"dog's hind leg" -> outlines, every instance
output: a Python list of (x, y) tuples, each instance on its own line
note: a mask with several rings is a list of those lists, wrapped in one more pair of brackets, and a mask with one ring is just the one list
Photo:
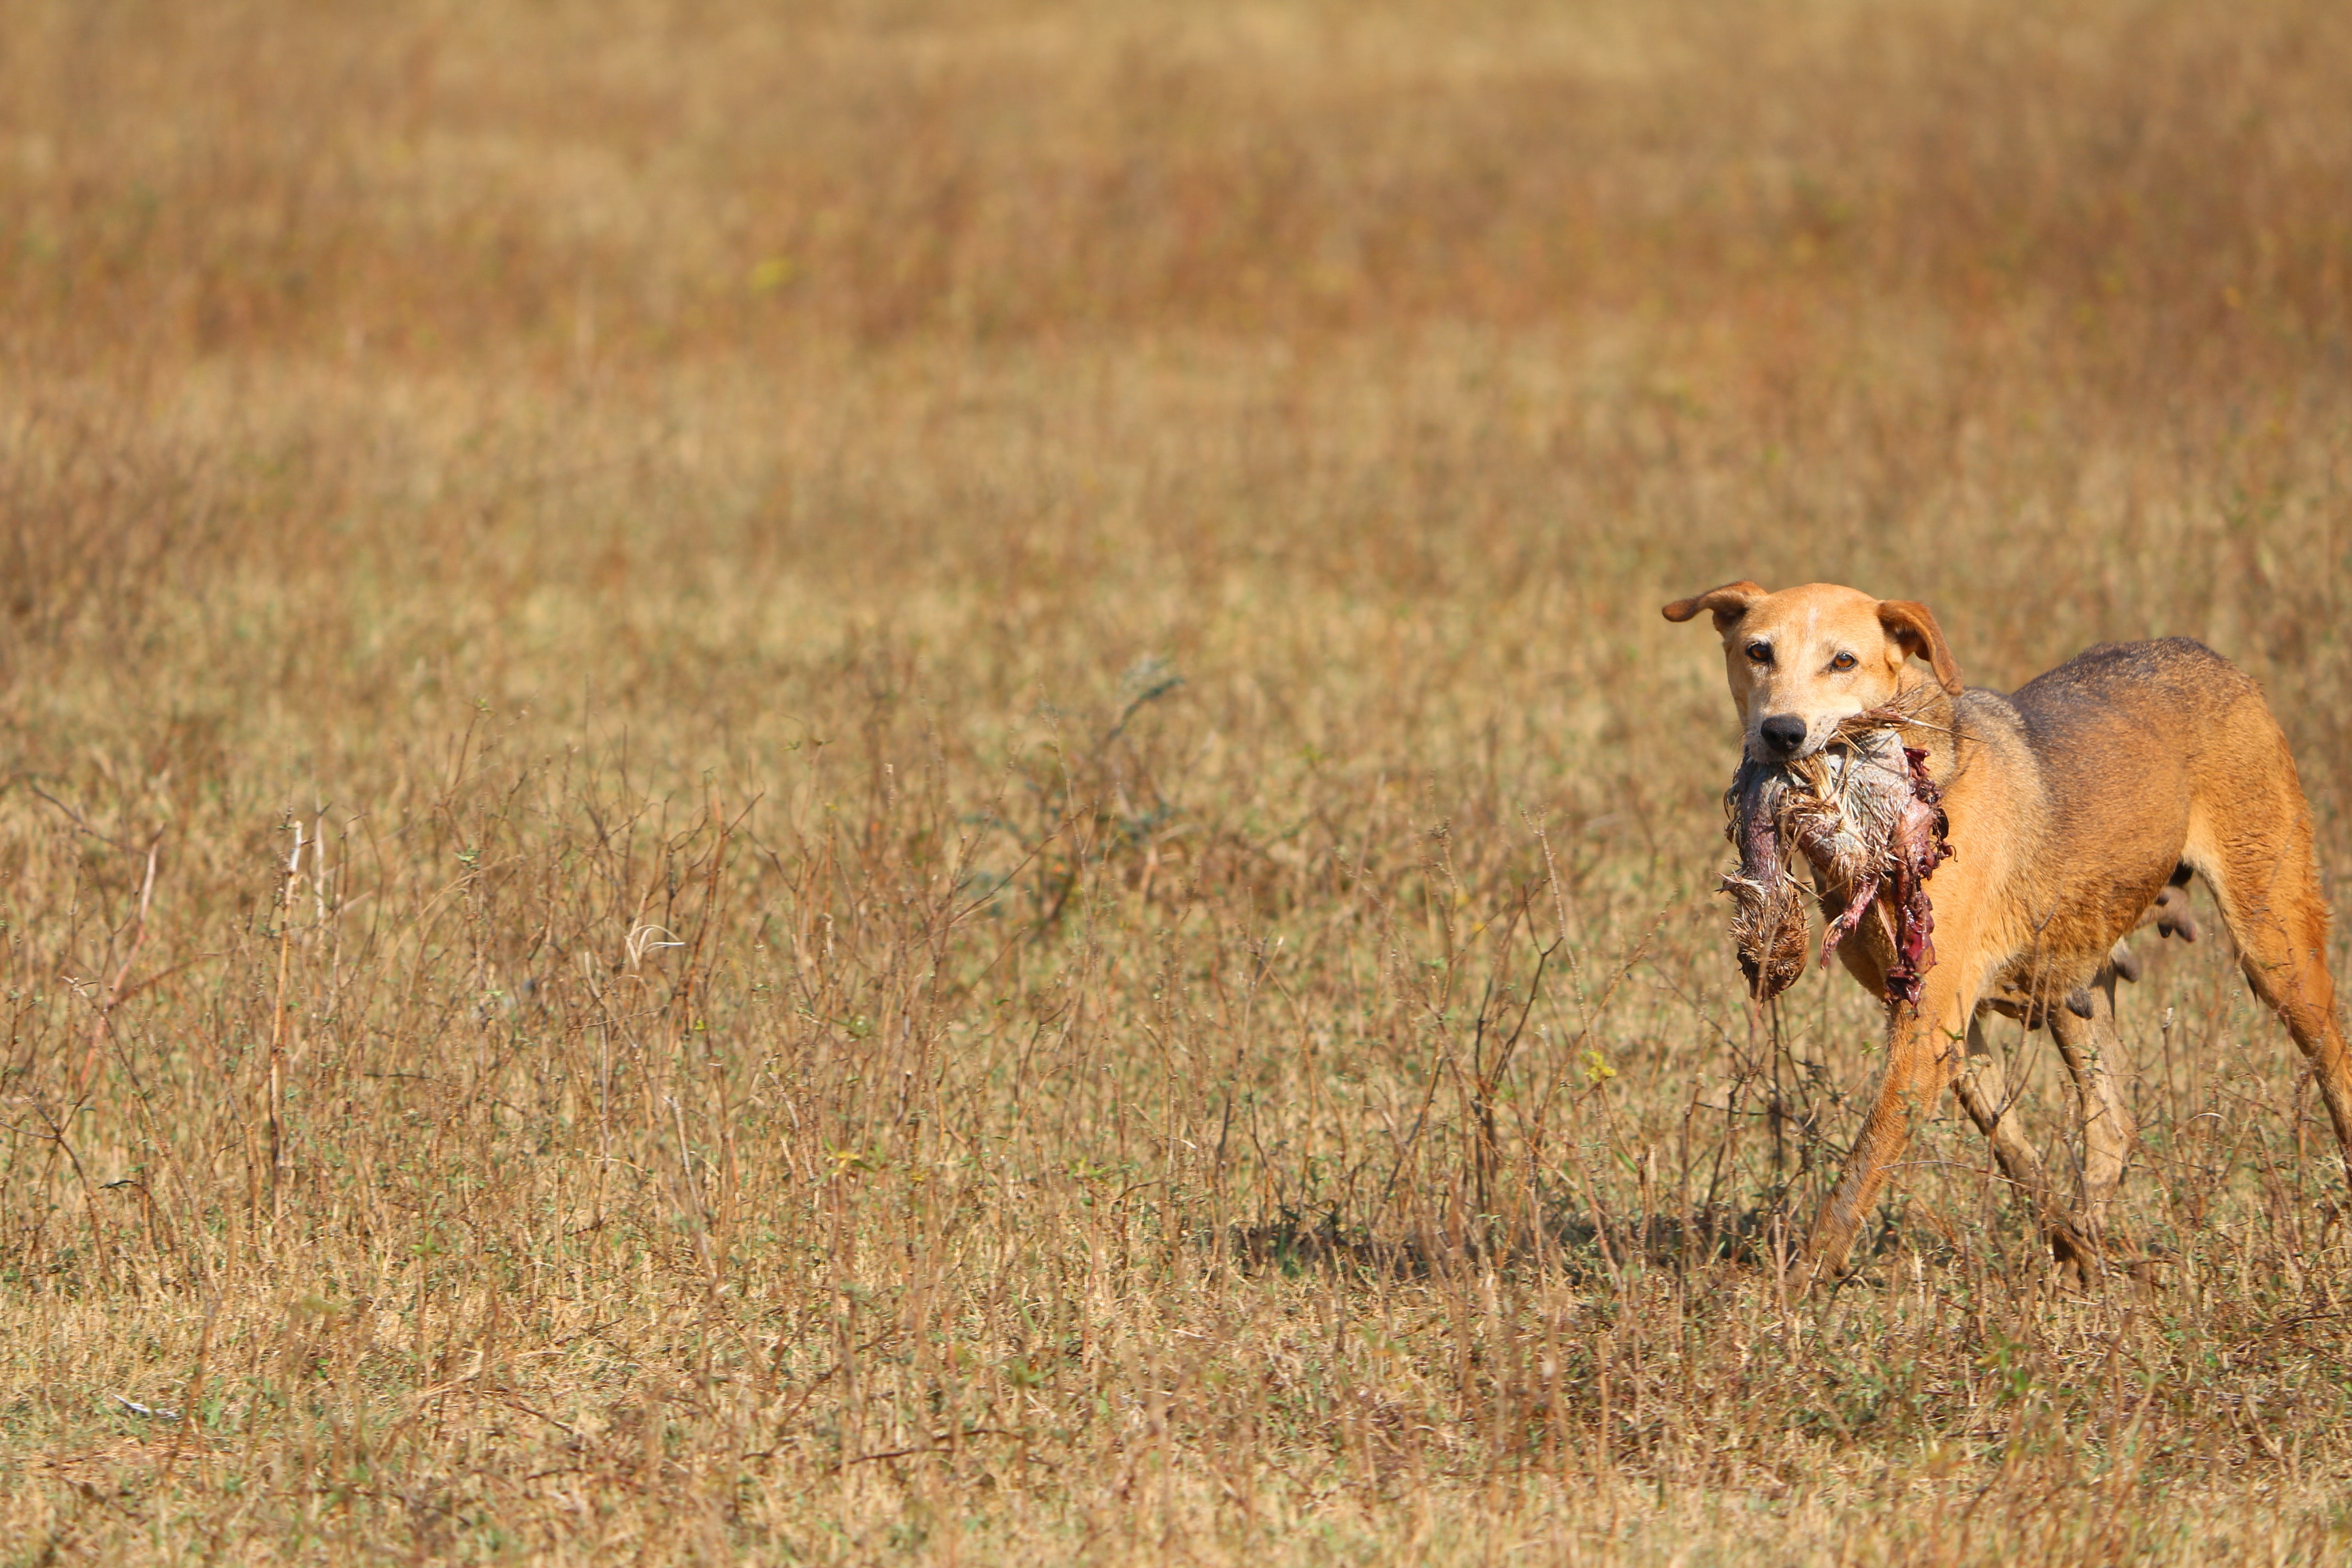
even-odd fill
[(2112, 962), (2101, 967), (2091, 984), (2077, 990), (2063, 1006), (2052, 1010), (2049, 1018), (2052, 1033), (2077, 1089), (2084, 1132), (2084, 1156), (2079, 1205), (2084, 1226), (2095, 1239), (2104, 1228), (2108, 1207), (2122, 1180), (2137, 1134), (2136, 1121), (2124, 1097), (2120, 1078), (2123, 1044), (2115, 1019), (2116, 966)]
[(1983, 1032), (1984, 1011), (1980, 1009), (1970, 1020), (1967, 1035), (1967, 1055), (1956, 1085), (1958, 1099), (1975, 1124), (1987, 1136), (2002, 1173), (2032, 1208), (2058, 1263), (2085, 1277), (2096, 1270), (2092, 1247), (2071, 1224), (2049, 1187), (2040, 1160), (2020, 1129), (2001, 1058), (1990, 1047)]
[(2281, 741), (2279, 774), (2228, 803), (2233, 809), (2225, 833), (2201, 832), (2202, 823), (2192, 826), (2189, 858), (2214, 890), (2226, 923), (2240, 950), (2242, 966), (2254, 992), (2279, 1015), (2315, 1072), (2347, 1165), (2352, 1168), (2352, 1064), (2336, 1013), (2335, 984), (2325, 957), (2328, 913), (2319, 885), (2308, 814)]

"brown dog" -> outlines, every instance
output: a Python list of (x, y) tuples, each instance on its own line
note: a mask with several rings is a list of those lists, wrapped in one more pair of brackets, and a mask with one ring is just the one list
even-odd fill
[[(1807, 1241), (1801, 1267), (1809, 1279), (1843, 1270), (1861, 1222), (1921, 1120), (1953, 1086), (2008, 1176), (2034, 1201), (2060, 1264), (2088, 1273), (2097, 1267), (2097, 1234), (2136, 1132), (2116, 1081), (2113, 994), (2118, 939), (2151, 917), (2178, 926), (2187, 914), (2173, 888), (2194, 870), (2212, 888), (2254, 992), (2279, 1014), (2314, 1068), (2347, 1162), (2352, 1162), (2352, 1076), (2324, 950), (2328, 914), (2319, 887), (2307, 807), (2285, 740), (2252, 680), (2213, 651), (2183, 637), (2094, 647), (2007, 696), (1966, 687), (1933, 615), (1919, 603), (1878, 600), (1848, 587), (1817, 584), (1774, 593), (1743, 581), (1664, 606), (1670, 622), (1712, 615), (1749, 758), (1767, 763), (1801, 758), (1823, 745), (1842, 719), (1891, 704), (1913, 715), (1902, 739), (1927, 752), (1956, 854), (1931, 875), (1934, 953), (1916, 1006), (1889, 1004), (1886, 1074), (1864, 1129)], [(1979, 1024), (1988, 1010), (2049, 1025), (2082, 1097), (2086, 1148), (2078, 1220), (2069, 1221), (2051, 1197), (2033, 1151), (2016, 1128), (1999, 1058), (1986, 1048)], [(1891, 921), (1865, 920), (1838, 952), (1864, 988), (1885, 996)]]

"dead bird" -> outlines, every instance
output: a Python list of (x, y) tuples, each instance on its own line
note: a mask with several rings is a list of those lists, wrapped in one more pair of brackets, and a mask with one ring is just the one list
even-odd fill
[(1927, 773), (1927, 751), (1903, 743), (1904, 727), (1916, 721), (1916, 705), (1896, 702), (1845, 718), (1820, 750), (1786, 763), (1744, 760), (1726, 796), (1727, 836), (1740, 850), (1740, 862), (1719, 884), (1735, 900), (1733, 933), (1751, 994), (1760, 1004), (1785, 990), (1801, 973), (1808, 928), (1806, 889), (1793, 875), (1797, 857), (1809, 866), (1827, 924), (1819, 955), (1822, 966), (1864, 919), (1875, 914), (1891, 952), (1884, 969), (1887, 1001), (1917, 1005), (1923, 974), (1934, 963), (1934, 915), (1926, 883), (1951, 851), (1939, 789)]

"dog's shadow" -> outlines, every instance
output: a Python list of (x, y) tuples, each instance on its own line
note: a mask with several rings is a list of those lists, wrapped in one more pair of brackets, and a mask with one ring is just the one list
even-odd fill
[[(1324, 1271), (1384, 1279), (1424, 1280), (1495, 1268), (1557, 1270), (1573, 1283), (1601, 1289), (1618, 1289), (1631, 1270), (1688, 1274), (1718, 1269), (1780, 1274), (1791, 1268), (1800, 1251), (1799, 1205), (1790, 1194), (1750, 1205), (1638, 1215), (1600, 1228), (1581, 1214), (1549, 1213), (1538, 1235), (1523, 1224), (1510, 1232), (1451, 1231), (1436, 1226), (1400, 1226), (1392, 1231), (1347, 1224), (1336, 1211), (1318, 1215), (1287, 1208), (1258, 1225), (1231, 1225), (1223, 1234), (1227, 1254), (1247, 1272), (1294, 1276)], [(1906, 1258), (1940, 1269), (1970, 1264), (2021, 1288), (2040, 1288), (2053, 1278), (2050, 1259), (2022, 1216), (1964, 1241), (1900, 1205), (1881, 1210), (1841, 1280), (1856, 1285)], [(2168, 1260), (2160, 1249), (2141, 1248), (2109, 1259), (2110, 1270), (2146, 1283), (2161, 1283), (2156, 1270)], [(1198, 1237), (1204, 1247), (1217, 1240), (1213, 1230)]]

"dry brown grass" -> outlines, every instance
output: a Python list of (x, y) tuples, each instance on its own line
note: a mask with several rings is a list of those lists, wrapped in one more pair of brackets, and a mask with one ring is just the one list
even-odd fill
[[(2302, 759), (2341, 903), (2352, 723), (2345, 554), (2352, 426), (2352, 22), (2335, 4), (1436, 5), (69, 5), (0, 4), (0, 689), (11, 751), (0, 820), (7, 1024), (0, 1079), (0, 1552), (8, 1560), (1862, 1563), (2334, 1562), (2352, 1552), (2344, 1189), (2300, 1065), (2218, 948), (2159, 953), (2126, 1005), (2145, 1142), (2124, 1210), (2158, 1279), (2062, 1298), (1964, 1122), (1936, 1123), (1847, 1289), (1790, 1301), (1772, 1275), (1872, 1084), (1874, 1010), (1841, 978), (1792, 991), (1774, 1030), (1745, 1008), (1713, 886), (1731, 745), (1712, 647), (1655, 605), (1726, 577), (1844, 580), (1933, 603), (1974, 679), (2008, 686), (2093, 639), (2202, 635), (2265, 679)], [(2045, 1142), (2066, 1121), (2042, 1036), (2011, 1035)]]

